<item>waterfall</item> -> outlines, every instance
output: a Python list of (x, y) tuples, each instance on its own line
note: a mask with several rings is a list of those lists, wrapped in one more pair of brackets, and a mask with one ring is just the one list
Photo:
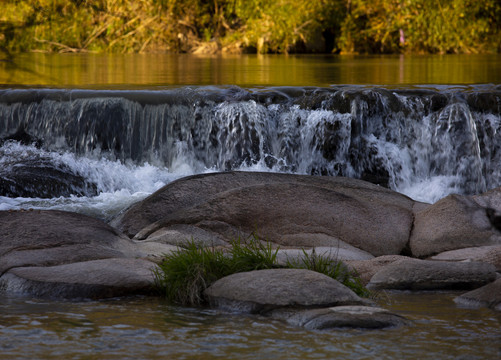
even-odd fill
[[(93, 169), (126, 166), (130, 169), (153, 167), (171, 174), (188, 174), (208, 171), (255, 170), (331, 176), (346, 176), (367, 180), (404, 193), (418, 200), (433, 202), (450, 193), (475, 194), (501, 185), (501, 140), (499, 131), (501, 116), (501, 88), (493, 86), (392, 89), (355, 86), (335, 86), (328, 88), (277, 88), (245, 89), (234, 87), (201, 87), (146, 91), (66, 90), (62, 89), (0, 89), (0, 136), (2, 140), (0, 168), (0, 179), (6, 182), (13, 167), (23, 154), (34, 161), (51, 162), (58, 170), (82, 177), (88, 184), (72, 194), (93, 196), (97, 193), (118, 191), (129, 186), (123, 183), (128, 176), (120, 175), (121, 180), (114, 180), (112, 175), (102, 175), (100, 180)], [(74, 164), (95, 161), (87, 171)], [(156, 183), (168, 182), (164, 175), (157, 175)]]

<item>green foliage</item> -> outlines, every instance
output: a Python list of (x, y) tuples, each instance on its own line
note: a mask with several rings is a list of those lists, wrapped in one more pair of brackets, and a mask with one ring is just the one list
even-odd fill
[(226, 252), (222, 249), (200, 247), (193, 241), (189, 242), (187, 248), (181, 249), (167, 255), (154, 273), (157, 287), (163, 291), (170, 302), (185, 305), (199, 305), (204, 302), (203, 291), (218, 279), (234, 273), (271, 268), (275, 267), (277, 251), (272, 249), (271, 244), (264, 244), (256, 238), (252, 238), (244, 243), (241, 239), (233, 240), (231, 249)]
[(501, 4), (498, 0), (376, 0), (368, 2), (363, 0), (351, 0), (348, 14), (342, 25), (342, 34), (339, 40), (340, 47), (346, 52), (383, 53), (407, 52), (420, 53), (460, 53), (499, 52), (500, 48)]
[(370, 291), (366, 289), (357, 274), (352, 271), (341, 261), (333, 259), (329, 257), (316, 254), (314, 248), (311, 254), (309, 254), (303, 250), (303, 255), (301, 258), (293, 260), (287, 260), (286, 267), (289, 268), (306, 269), (324, 274), (338, 281), (352, 290), (358, 295), (362, 297), (371, 297), (372, 295)]
[(501, 51), (501, 2), (496, 0), (284, 0), (114, 0), (3, 0), (0, 18), (0, 50), (7, 52), (36, 51), (61, 52), (91, 51), (98, 52), (148, 52), (159, 51), (192, 52), (203, 47), (207, 42), (216, 43), (218, 51), (254, 51), (262, 53), (315, 52), (366, 53), (469, 53)]
[[(163, 261), (154, 272), (155, 282), (158, 288), (165, 296), (169, 302), (184, 305), (199, 305), (205, 302), (203, 293), (206, 288), (219, 279), (234, 273), (283, 267), (276, 264), (278, 248), (274, 250), (270, 242), (261, 242), (258, 238), (254, 237), (245, 241), (238, 239), (232, 242), (230, 249), (198, 247), (194, 241), (189, 242), (187, 247), (166, 255)], [(297, 261), (286, 263), (286, 268), (308, 269), (314, 271), (320, 272), (339, 281), (350, 288), (360, 296), (368, 297), (372, 294), (367, 290), (356, 276), (341, 262), (314, 254), (310, 255), (304, 252), (304, 256)]]
[(155, 280), (157, 287), (163, 291), (168, 301), (172, 303), (187, 305), (198, 305), (204, 302), (203, 295), (203, 291), (214, 282), (219, 279), (230, 274), (233, 267), (229, 259), (221, 249), (205, 248), (199, 248), (195, 242), (191, 242), (187, 248), (178, 250), (170, 254), (165, 255), (165, 259), (154, 272)]

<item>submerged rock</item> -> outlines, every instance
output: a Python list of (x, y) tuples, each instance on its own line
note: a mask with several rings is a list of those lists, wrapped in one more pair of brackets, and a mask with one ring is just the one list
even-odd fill
[(407, 245), (413, 218), (412, 209), (414, 202), (405, 196), (384, 188), (359, 180), (336, 177), (318, 177), (284, 174), (235, 172), (191, 176), (172, 182), (140, 203), (136, 204), (113, 220), (111, 224), (131, 237), (140, 240), (147, 238), (160, 229), (182, 224), (199, 228), (227, 241), (255, 233), (260, 239), (271, 241), (283, 246), (300, 247), (322, 246), (335, 247), (342, 242), (374, 255), (399, 254)]
[(474, 290), (457, 297), (454, 300), (457, 304), (470, 307), (479, 307), (483, 306), (491, 308), (498, 311), (501, 311), (501, 278), (493, 282), (480, 288)]
[(326, 307), (342, 305), (367, 305), (368, 301), (359, 297), (351, 290), (337, 281), (323, 274), (303, 269), (268, 269), (234, 274), (220, 279), (206, 289), (205, 293), (211, 306), (227, 311), (257, 314), (265, 314), (274, 309), (286, 307), (302, 308), (313, 307)]
[(489, 283), (496, 279), (496, 270), (494, 266), (490, 264), (478, 262), (454, 262), (423, 260), (407, 258), (397, 261), (384, 267), (373, 276), (367, 286), (370, 289), (420, 290), (463, 289), (474, 289)]
[(301, 310), (293, 309), (281, 309), (273, 310), (270, 315), (273, 318), (286, 321), (289, 325), (299, 326), (311, 330), (323, 330), (335, 328), (352, 328), (377, 329), (407, 325), (410, 321), (399, 315), (382, 308), (369, 306), (353, 305), (348, 306), (339, 306), (327, 308)]

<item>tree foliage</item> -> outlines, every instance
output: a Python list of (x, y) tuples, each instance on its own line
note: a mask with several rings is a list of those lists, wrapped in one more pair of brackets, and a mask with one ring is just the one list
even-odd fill
[(193, 52), (204, 48), (214, 52), (279, 52), (404, 53), (456, 53), (501, 52), (501, 2), (495, 0), (242, 0), (3, 0), (0, 18), (0, 49), (6, 52), (37, 51), (154, 52)]

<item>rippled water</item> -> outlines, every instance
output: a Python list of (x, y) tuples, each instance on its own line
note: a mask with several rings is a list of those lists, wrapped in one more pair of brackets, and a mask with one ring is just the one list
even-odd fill
[(225, 314), (214, 310), (173, 307), (156, 298), (119, 299), (96, 302), (61, 302), (16, 298), (0, 298), (0, 350), (2, 359), (38, 358), (43, 359), (75, 358), (96, 359), (163, 359), (167, 358), (184, 359), (426, 359), (496, 359), (501, 357), (501, 314), (485, 309), (471, 310), (456, 307), (452, 300), (457, 294), (407, 293), (392, 293), (379, 300), (382, 305), (405, 316), (413, 321), (413, 325), (401, 328), (368, 331), (355, 329), (343, 329), (327, 331), (308, 331), (261, 317)]

